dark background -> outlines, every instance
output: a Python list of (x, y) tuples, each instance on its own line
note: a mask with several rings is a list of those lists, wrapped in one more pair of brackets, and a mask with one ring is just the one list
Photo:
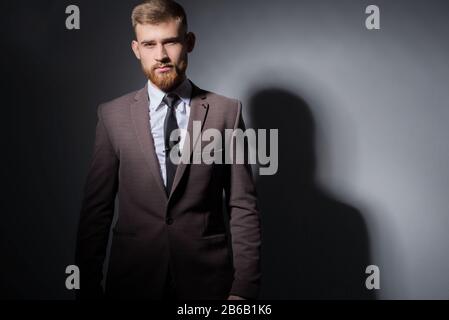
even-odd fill
[[(449, 222), (448, 119), (449, 45), (447, 41), (449, 5), (446, 1), (262, 1), (180, 1), (187, 11), (190, 28), (198, 37), (197, 45), (190, 57), (188, 77), (199, 86), (243, 101), (248, 127), (279, 129), (279, 172), (273, 176), (256, 176), (263, 226), (263, 273), (262, 298), (379, 298), (384, 299), (449, 298), (449, 249)], [(91, 155), (98, 104), (144, 86), (145, 80), (130, 48), (133, 35), (130, 20), (131, 9), (140, 1), (2, 1), (2, 154), (2, 190), (0, 236), (0, 294), (2, 298), (39, 299), (71, 299), (75, 295), (64, 287), (66, 266), (73, 263), (76, 231), (83, 187)], [(381, 30), (369, 31), (364, 27), (365, 7), (370, 4), (379, 5), (381, 12)], [(371, 263), (381, 269), (381, 289), (374, 292), (364, 289), (365, 269)], [(81, 13), (81, 30), (67, 30), (65, 8), (71, 4), (79, 5)]]

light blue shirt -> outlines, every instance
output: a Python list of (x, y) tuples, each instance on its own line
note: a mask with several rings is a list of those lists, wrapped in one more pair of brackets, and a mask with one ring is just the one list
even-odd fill
[[(156, 154), (159, 162), (164, 185), (166, 185), (165, 149), (164, 130), (164, 121), (167, 113), (168, 107), (162, 100), (166, 93), (158, 88), (148, 80), (148, 94), (150, 102), (149, 108), (151, 133), (153, 138)], [(190, 116), (190, 108), (192, 88), (190, 81), (186, 78), (177, 88), (172, 91), (178, 95), (181, 99), (183, 101), (176, 106), (176, 117), (178, 125), (181, 130), (180, 150), (182, 151), (186, 134), (189, 116)]]

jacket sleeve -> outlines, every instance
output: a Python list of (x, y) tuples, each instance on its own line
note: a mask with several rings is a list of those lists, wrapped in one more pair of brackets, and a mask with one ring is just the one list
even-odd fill
[[(257, 202), (257, 197), (250, 164), (248, 163), (247, 156), (241, 164), (236, 163), (235, 157), (230, 165), (225, 187), (226, 202), (230, 218), (230, 230), (232, 241), (232, 245), (234, 269), (234, 279), (230, 294), (240, 296), (249, 299), (256, 299), (258, 296), (261, 277), (260, 264), (261, 238), (261, 228), (260, 217)], [(234, 128), (245, 131), (245, 125), (242, 116), (242, 105), (239, 100)]]
[(101, 282), (103, 278), (103, 266), (108, 242), (110, 226), (113, 220), (115, 196), (117, 191), (119, 160), (116, 155), (112, 146), (103, 120), (102, 111), (103, 105), (100, 105), (97, 110), (98, 119), (96, 129), (94, 148), (90, 166), (84, 188), (84, 193), (78, 229), (75, 258), (76, 264), (79, 268), (80, 272), (80, 290), (77, 291), (77, 298), (98, 298), (102, 297), (103, 293)]

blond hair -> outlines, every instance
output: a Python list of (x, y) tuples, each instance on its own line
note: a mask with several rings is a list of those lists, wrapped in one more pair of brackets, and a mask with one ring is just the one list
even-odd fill
[(134, 31), (138, 24), (158, 24), (162, 22), (165, 22), (171, 19), (175, 19), (180, 21), (186, 32), (187, 30), (187, 19), (186, 14), (182, 6), (176, 2), (171, 0), (148, 0), (138, 5), (133, 9), (131, 18)]

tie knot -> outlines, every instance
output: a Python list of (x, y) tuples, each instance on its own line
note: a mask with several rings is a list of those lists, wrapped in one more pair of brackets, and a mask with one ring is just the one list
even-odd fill
[(180, 100), (180, 98), (174, 93), (169, 93), (164, 96), (163, 101), (169, 108), (173, 108), (176, 107), (176, 106)]

